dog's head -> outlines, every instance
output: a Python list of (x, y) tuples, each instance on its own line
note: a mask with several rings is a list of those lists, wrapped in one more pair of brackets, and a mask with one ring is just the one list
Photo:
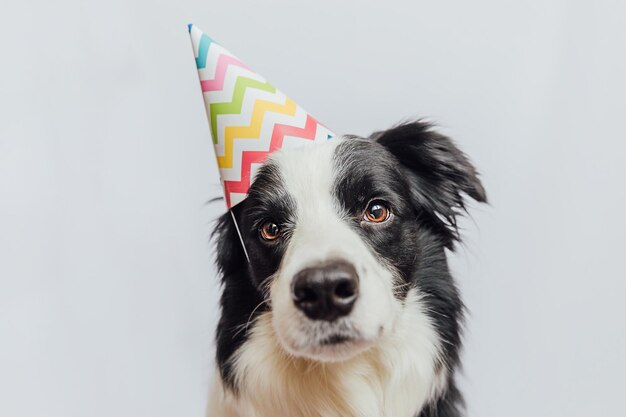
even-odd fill
[(427, 305), (426, 311), (448, 317), (450, 322), (439, 323), (442, 317), (432, 317), (443, 340), (458, 341), (458, 327), (461, 314), (461, 303), (445, 263), (444, 247), (451, 248), (457, 238), (456, 215), (465, 208), (464, 195), (479, 201), (487, 200), (483, 188), (471, 163), (450, 139), (434, 132), (428, 124), (413, 121), (365, 138), (349, 136), (317, 146), (276, 152), (261, 167), (250, 189), (248, 198), (233, 209), (248, 256), (247, 261), (230, 213), (220, 219), (217, 231), (218, 264), (223, 276), (222, 318), (218, 330), (218, 359), (226, 370), (229, 357), (245, 339), (247, 327), (259, 312), (270, 311), (277, 341), (288, 354), (320, 361), (337, 361), (347, 359), (374, 345), (394, 331), (394, 325), (410, 290), (415, 289)]

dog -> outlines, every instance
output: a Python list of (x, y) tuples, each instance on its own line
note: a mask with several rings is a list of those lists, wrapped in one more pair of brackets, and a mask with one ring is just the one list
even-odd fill
[(446, 249), (452, 250), (459, 239), (457, 217), (466, 212), (467, 198), (486, 203), (487, 197), (474, 166), (449, 138), (436, 132), (431, 124), (419, 120), (404, 123), (368, 137), (346, 136), (306, 148), (280, 150), (270, 155), (257, 172), (246, 199), (218, 219), (214, 234), (217, 264), (222, 283), (221, 312), (216, 338), (216, 374), (207, 415), (221, 417), (456, 417), (464, 414), (463, 398), (455, 383), (455, 373), (459, 365), (464, 306), (447, 264)]

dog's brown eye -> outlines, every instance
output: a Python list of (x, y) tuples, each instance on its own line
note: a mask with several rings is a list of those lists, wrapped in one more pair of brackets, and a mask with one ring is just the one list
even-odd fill
[(390, 211), (388, 207), (383, 203), (379, 201), (375, 201), (370, 204), (366, 210), (364, 214), (364, 220), (373, 223), (381, 223), (389, 219), (390, 215)]
[(270, 221), (264, 223), (259, 230), (260, 236), (263, 240), (268, 241), (272, 241), (276, 239), (280, 236), (280, 229), (278, 225)]

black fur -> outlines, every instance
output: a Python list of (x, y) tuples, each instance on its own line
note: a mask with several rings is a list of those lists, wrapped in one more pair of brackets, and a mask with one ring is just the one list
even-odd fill
[(431, 124), (422, 122), (414, 122), (400, 125), (386, 131), (374, 133), (372, 137), (394, 155), (402, 165), (408, 181), (410, 197), (416, 207), (421, 208), (426, 218), (421, 220), (428, 223), (440, 236), (447, 247), (452, 247), (453, 241), (459, 239), (456, 223), (456, 218), (460, 211), (465, 211), (464, 193), (479, 202), (487, 202), (486, 194), (475, 169), (467, 157), (449, 138), (434, 131)]
[[(219, 218), (214, 234), (217, 252), (216, 262), (222, 279), (221, 314), (216, 333), (216, 359), (224, 383), (232, 389), (236, 389), (233, 379), (232, 364), (228, 361), (247, 338), (247, 332), (245, 327), (255, 310), (264, 311), (263, 297), (260, 291), (253, 285), (247, 261), (231, 216), (227, 213)], [(240, 214), (240, 207), (236, 206), (233, 210), (235, 214)]]
[[(434, 132), (430, 124), (413, 121), (373, 135), (368, 139), (354, 137), (338, 146), (335, 156), (336, 173), (335, 194), (343, 209), (354, 218), (353, 226), (376, 253), (396, 268), (403, 281), (395, 295), (402, 301), (410, 288), (417, 287), (423, 295), (430, 316), (442, 341), (441, 367), (447, 368), (450, 376), (447, 388), (442, 396), (426, 406), (418, 417), (454, 417), (462, 414), (462, 398), (454, 383), (454, 373), (459, 364), (463, 305), (456, 286), (448, 270), (445, 248), (452, 248), (459, 238), (456, 222), (457, 215), (465, 210), (465, 195), (481, 202), (486, 202), (486, 195), (475, 170), (465, 155), (446, 137)], [(236, 390), (229, 360), (247, 338), (247, 324), (263, 311), (267, 310), (265, 283), (277, 269), (289, 239), (271, 245), (258, 240), (258, 227), (270, 216), (273, 221), (293, 224), (292, 213), (296, 203), (281, 186), (280, 172), (270, 164), (266, 164), (251, 187), (249, 197), (232, 210), (240, 228), (250, 259), (248, 265), (230, 214), (220, 217), (216, 231), (217, 261), (223, 282), (222, 313), (217, 332), (217, 360), (222, 377), (227, 387)], [(394, 215), (393, 221), (385, 227), (361, 228), (358, 216), (371, 199), (381, 199), (388, 203)]]
[[(294, 204), (285, 190), (281, 188), (281, 178), (276, 168), (270, 164), (266, 164), (260, 170), (255, 181), (250, 188), (248, 198), (232, 209), (232, 216), (229, 212), (220, 217), (213, 235), (217, 251), (217, 265), (222, 278), (223, 292), (221, 299), (221, 315), (217, 330), (217, 361), (224, 383), (232, 389), (236, 390), (229, 360), (247, 338), (249, 326), (257, 315), (268, 309), (264, 286), (269, 278), (277, 269), (285, 249), (285, 244), (269, 245), (259, 244), (258, 228), (270, 213), (274, 221), (281, 222), (289, 218)], [(247, 260), (233, 218), (234, 216), (245, 244), (250, 263)]]

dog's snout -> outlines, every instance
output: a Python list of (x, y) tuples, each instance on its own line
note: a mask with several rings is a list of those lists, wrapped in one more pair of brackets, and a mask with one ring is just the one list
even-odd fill
[(347, 262), (335, 261), (317, 266), (305, 268), (295, 275), (292, 284), (292, 296), (296, 307), (305, 313), (310, 319), (317, 320), (333, 321), (339, 317), (349, 314), (358, 296), (359, 278), (353, 265)]

